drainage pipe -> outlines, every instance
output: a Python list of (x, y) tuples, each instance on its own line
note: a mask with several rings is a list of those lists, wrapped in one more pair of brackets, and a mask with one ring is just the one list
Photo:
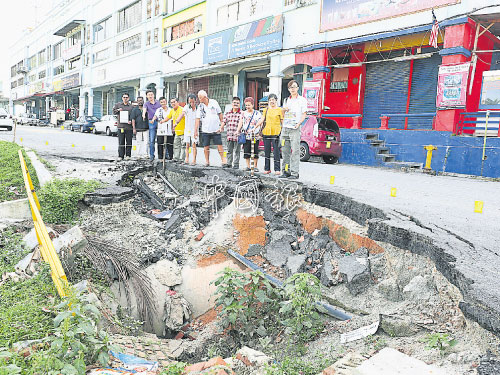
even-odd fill
[[(249, 268), (253, 270), (257, 270), (263, 273), (264, 277), (268, 280), (273, 284), (279, 288), (283, 288), (283, 283), (279, 280), (274, 277), (267, 274), (261, 268), (251, 261), (238, 253), (232, 250), (228, 250), (228, 254), (235, 258), (237, 260), (242, 263)], [(342, 320), (350, 320), (351, 318), (350, 316), (328, 304), (320, 301), (316, 301), (315, 305), (323, 309), (325, 313), (337, 319)]]
[(167, 179), (167, 178), (158, 171), (157, 170), (157, 174), (164, 182), (176, 195), (181, 196), (181, 195), (176, 189)]

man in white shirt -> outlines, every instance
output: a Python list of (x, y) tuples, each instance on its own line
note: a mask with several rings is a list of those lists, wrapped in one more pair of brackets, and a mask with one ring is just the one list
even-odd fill
[(205, 158), (206, 162), (205, 166), (210, 166), (209, 158), (210, 154), (210, 146), (211, 140), (214, 145), (216, 145), (222, 161), (223, 167), (226, 167), (226, 158), (224, 158), (221, 134), (221, 124), (223, 119), (223, 115), (220, 107), (217, 101), (213, 99), (209, 99), (205, 90), (200, 90), (198, 93), (198, 98), (200, 102), (196, 114), (195, 132), (194, 137), (198, 138), (199, 126), (201, 122), (202, 137), (201, 140), (204, 150)]
[(165, 97), (161, 97), (159, 100), (161, 107), (156, 110), (154, 116), (152, 120), (154, 122), (158, 121), (157, 143), (158, 153), (158, 157), (160, 160), (164, 158), (168, 160), (171, 160), (173, 156), (173, 144), (174, 136), (172, 130), (172, 120), (168, 116), (170, 109), (167, 105), (167, 101)]
[(288, 178), (299, 179), (300, 151), (301, 126), (305, 119), (307, 108), (307, 100), (298, 94), (299, 87), (297, 81), (293, 80), (288, 83), (290, 95), (285, 101), (283, 108), (285, 115), (281, 135), (283, 162), (284, 170), (280, 178)]
[(185, 153), (186, 157), (185, 162), (187, 165), (189, 162), (189, 154), (192, 153), (193, 155), (193, 160), (191, 166), (196, 164), (198, 137), (195, 138), (196, 110), (196, 96), (193, 94), (189, 94), (187, 98), (189, 103), (184, 107), (181, 115), (177, 119), (174, 123), (175, 127), (184, 117), (185, 121), (184, 138), (184, 142), (186, 145), (186, 149)]

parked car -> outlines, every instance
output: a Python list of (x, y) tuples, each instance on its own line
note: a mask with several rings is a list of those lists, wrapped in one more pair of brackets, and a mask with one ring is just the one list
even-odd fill
[(34, 126), (38, 125), (39, 121), (34, 114), (26, 113), (22, 113), (16, 117), (16, 120), (18, 124), (23, 125), (27, 125)]
[(71, 120), (66, 120), (60, 125), (66, 130), (72, 130), (72, 123), (75, 121)]
[(38, 125), (39, 126), (49, 126), (50, 124), (50, 122), (48, 118), (43, 118), (39, 120)]
[(94, 128), (94, 124), (100, 120), (97, 117), (93, 116), (79, 116), (71, 125), (71, 130), (74, 131), (76, 130), (82, 132), (92, 132)]
[[(339, 127), (336, 121), (313, 115), (309, 115), (301, 125), (300, 160), (303, 161), (308, 161), (311, 156), (321, 156), (324, 162), (328, 164), (332, 164), (337, 162), (341, 155), (342, 150)], [(264, 150), (263, 142), (261, 139), (259, 146), (259, 150)]]
[(94, 134), (101, 133), (105, 133), (109, 136), (118, 134), (117, 133), (117, 131), (118, 119), (116, 115), (105, 115), (99, 121), (94, 124), (94, 131), (93, 129)]
[(0, 128), (5, 128), (8, 130), (6, 131), (11, 131), (14, 125), (12, 118), (12, 117), (5, 109), (1, 108), (0, 109)]

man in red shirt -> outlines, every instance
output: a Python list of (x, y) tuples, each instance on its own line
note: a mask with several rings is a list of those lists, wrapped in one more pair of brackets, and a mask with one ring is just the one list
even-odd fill
[(223, 120), (221, 125), (220, 132), (224, 131), (224, 127), (226, 127), (227, 139), (227, 166), (235, 169), (239, 169), (239, 165), (241, 146), (238, 142), (238, 136), (237, 129), (240, 121), (242, 117), (242, 112), (240, 106), (240, 101), (239, 97), (233, 97), (232, 104), (232, 110), (224, 114)]

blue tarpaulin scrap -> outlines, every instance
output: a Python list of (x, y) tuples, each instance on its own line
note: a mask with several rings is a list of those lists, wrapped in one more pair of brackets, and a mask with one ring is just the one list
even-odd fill
[(91, 370), (87, 375), (131, 375), (135, 374), (148, 375), (156, 375), (158, 370), (159, 364), (155, 361), (150, 361), (131, 355), (110, 351), (111, 358), (117, 367), (109, 368), (99, 368)]

